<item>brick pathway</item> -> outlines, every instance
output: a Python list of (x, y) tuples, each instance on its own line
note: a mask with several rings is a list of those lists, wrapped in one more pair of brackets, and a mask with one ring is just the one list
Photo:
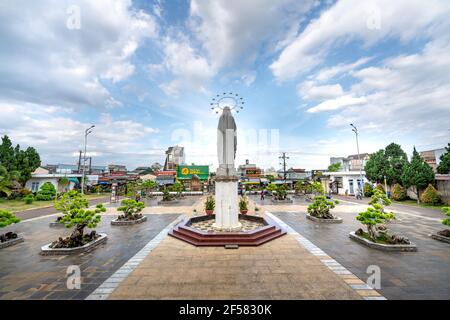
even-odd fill
[(290, 234), (259, 247), (242, 247), (237, 250), (228, 250), (221, 247), (198, 248), (173, 238), (165, 238), (111, 294), (109, 299), (362, 299), (343, 279), (332, 272), (316, 257), (303, 248)]

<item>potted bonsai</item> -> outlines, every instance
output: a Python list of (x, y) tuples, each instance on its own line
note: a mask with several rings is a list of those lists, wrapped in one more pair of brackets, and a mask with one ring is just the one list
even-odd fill
[(208, 196), (206, 200), (204, 205), (206, 214), (208, 215), (212, 215), (214, 211), (215, 207), (215, 201), (214, 197), (210, 195), (211, 196)]
[(323, 222), (338, 223), (342, 222), (342, 218), (336, 217), (331, 213), (331, 209), (335, 208), (335, 204), (339, 204), (339, 200), (331, 201), (327, 200), (325, 196), (321, 195), (314, 198), (314, 202), (308, 206), (307, 211), (308, 211), (307, 218), (314, 221), (319, 222)]
[[(438, 240), (444, 242), (450, 243), (450, 229), (446, 229), (439, 231), (436, 234), (432, 234), (431, 237), (436, 240)], [(450, 217), (450, 207), (443, 207), (442, 210), (445, 215), (449, 217)], [(450, 218), (445, 218), (444, 220), (443, 218), (442, 224), (447, 225), (445, 226), (450, 226)]]
[(248, 210), (248, 201), (246, 197), (244, 196), (242, 196), (239, 201), (239, 205), (240, 213), (243, 214), (247, 214)]
[[(7, 232), (3, 234), (0, 234), (0, 249), (3, 248), (19, 243), (24, 241), (23, 238), (16, 233), (14, 232)], [(6, 210), (0, 210), (0, 228), (3, 228), (8, 226), (9, 225), (14, 224), (20, 222), (20, 219), (19, 219), (12, 213)]]
[(61, 237), (55, 241), (42, 247), (41, 250), (42, 254), (70, 254), (88, 251), (93, 247), (105, 241), (106, 241), (107, 234), (97, 233), (94, 229), (88, 234), (84, 234), (84, 229), (87, 227), (91, 229), (97, 226), (101, 219), (100, 213), (107, 211), (102, 204), (97, 204), (94, 209), (88, 209), (89, 205), (87, 200), (81, 195), (76, 190), (77, 194), (73, 193), (71, 197), (62, 197), (55, 206), (61, 209), (64, 214), (60, 220), (67, 228), (74, 228), (70, 236), (63, 238)]
[(385, 212), (385, 206), (389, 206), (391, 204), (391, 200), (386, 195), (386, 194), (378, 189), (375, 189), (373, 194), (369, 203), (373, 207), (369, 207), (365, 212), (360, 212), (356, 219), (367, 227), (367, 232), (360, 228), (355, 232), (350, 233), (350, 238), (368, 246), (374, 248), (387, 251), (416, 251), (417, 247), (409, 241), (407, 237), (391, 234), (384, 223), (396, 218), (392, 212)]
[(145, 216), (140, 213), (145, 208), (145, 204), (132, 199), (122, 200), (120, 207), (116, 210), (123, 212), (123, 214), (119, 215), (117, 219), (111, 221), (111, 225), (129, 225), (134, 224), (141, 223), (147, 220)]
[(50, 222), (50, 227), (61, 227), (65, 225), (62, 221), (63, 215), (69, 212), (71, 210), (76, 209), (87, 208), (89, 205), (88, 200), (83, 197), (77, 190), (71, 190), (71, 191), (64, 193), (60, 198), (54, 205), (55, 209), (63, 214), (57, 217), (55, 221)]

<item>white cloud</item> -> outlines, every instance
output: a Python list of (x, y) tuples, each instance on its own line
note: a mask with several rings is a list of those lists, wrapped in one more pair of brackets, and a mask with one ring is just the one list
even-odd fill
[(350, 95), (345, 95), (340, 97), (330, 100), (325, 101), (313, 107), (308, 109), (307, 112), (311, 113), (315, 113), (327, 111), (331, 111), (340, 109), (352, 106), (363, 105), (366, 101), (366, 97), (354, 97)]
[[(432, 0), (428, 1), (426, 5), (421, 0), (399, 0), (395, 1), (383, 0), (362, 1), (356, 0), (342, 0), (321, 14), (319, 18), (310, 22), (306, 28), (283, 50), (278, 58), (271, 64), (270, 68), (277, 80), (282, 81), (294, 78), (311, 70), (323, 61), (337, 44), (342, 44), (354, 40), (361, 40), (366, 47), (371, 46), (381, 40), (392, 36), (404, 42), (420, 37), (427, 38), (444, 35), (449, 29), (450, 2), (446, 1)], [(369, 23), (374, 16), (379, 20), (379, 27), (371, 28)]]
[(45, 105), (51, 104), (69, 107), (115, 105), (119, 104), (111, 96), (110, 92), (101, 84), (100, 79), (118, 82), (133, 74), (135, 67), (130, 63), (130, 58), (145, 38), (154, 38), (158, 32), (158, 27), (151, 16), (141, 11), (134, 11), (131, 0), (108, 0), (92, 1), (84, 0), (76, 1), (76, 6), (80, 7), (81, 29), (70, 29), (65, 26), (70, 15), (65, 11), (74, 2), (69, 0), (58, 1), (44, 0), (42, 1), (8, 1), (0, 6), (0, 36), (2, 43), (0, 50), (0, 67), (2, 74), (0, 81), (0, 96), (4, 99), (29, 102)]
[(343, 90), (340, 84), (326, 85), (322, 85), (316, 86), (314, 82), (310, 81), (307, 81), (298, 86), (298, 91), (301, 96), (305, 99), (316, 100), (321, 100), (337, 98), (343, 95)]

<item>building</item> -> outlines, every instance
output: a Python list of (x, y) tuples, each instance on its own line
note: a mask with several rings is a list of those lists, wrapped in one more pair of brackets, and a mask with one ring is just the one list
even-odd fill
[(164, 171), (175, 170), (178, 165), (180, 165), (185, 164), (185, 160), (184, 147), (178, 146), (172, 146), (174, 147), (169, 147), (167, 151), (166, 152), (166, 158), (164, 166)]
[(419, 152), (420, 155), (424, 160), (426, 162), (431, 166), (435, 173), (440, 162), (440, 157), (447, 152), (445, 148), (441, 148), (439, 149), (430, 150)]
[(209, 177), (209, 166), (205, 165), (177, 165), (176, 175), (177, 179), (182, 183), (187, 191), (201, 191), (206, 182), (208, 185)]
[(109, 164), (108, 167), (108, 172), (111, 173), (126, 173), (127, 171), (127, 169), (125, 165), (121, 165)]
[[(25, 187), (35, 193), (38, 192), (41, 187), (44, 183), (49, 182), (53, 184), (57, 192), (62, 192), (71, 190), (81, 183), (82, 174), (62, 173), (52, 173), (47, 169), (43, 167), (39, 167), (31, 174), (31, 178), (26, 182)], [(69, 181), (69, 185), (65, 186), (60, 184), (62, 178), (67, 178)]]
[(330, 188), (333, 193), (344, 195), (354, 195), (358, 189), (362, 191), (364, 184), (367, 180), (365, 176), (364, 167), (366, 163), (370, 158), (370, 154), (366, 153), (361, 153), (358, 160), (358, 155), (352, 155), (345, 157), (334, 157), (330, 158), (330, 164), (341, 163), (341, 169), (336, 172), (326, 172), (326, 174), (330, 179)]
[[(43, 167), (45, 169), (49, 171), (49, 173), (66, 174), (72, 174), (83, 173), (83, 170), (78, 165), (66, 164), (58, 164), (54, 165), (47, 165)], [(108, 168), (105, 166), (94, 166), (87, 162), (86, 167), (86, 174), (93, 175), (97, 175), (102, 174), (108, 171)]]

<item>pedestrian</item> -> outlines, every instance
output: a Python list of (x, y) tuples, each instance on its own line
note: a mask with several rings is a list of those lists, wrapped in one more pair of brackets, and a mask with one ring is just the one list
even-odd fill
[(262, 201), (265, 200), (265, 192), (264, 188), (261, 192), (261, 199)]
[(138, 192), (136, 192), (135, 197), (136, 202), (140, 202), (141, 198), (140, 193)]

